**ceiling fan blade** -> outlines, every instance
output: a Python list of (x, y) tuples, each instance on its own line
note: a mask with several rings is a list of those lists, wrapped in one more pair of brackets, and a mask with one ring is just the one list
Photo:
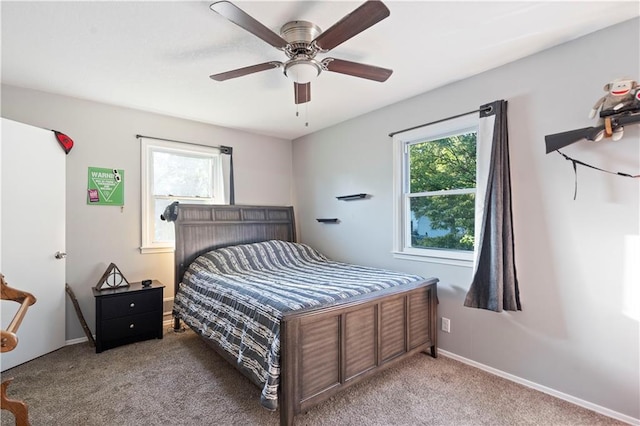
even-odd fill
[(279, 67), (283, 65), (281, 62), (273, 61), (264, 63), (241, 68), (221, 73), (215, 74), (210, 76), (211, 79), (218, 81), (223, 81), (243, 76), (250, 74), (259, 72)]
[(305, 103), (310, 101), (310, 83), (300, 84), (294, 82), (294, 88), (295, 104), (300, 104)]
[(325, 66), (328, 71), (344, 74), (376, 81), (383, 82), (389, 78), (393, 72), (393, 70), (344, 60), (332, 58), (326, 58), (322, 61), (322, 65)]
[(273, 46), (279, 49), (283, 49), (288, 45), (287, 41), (255, 19), (229, 1), (219, 1), (210, 5), (210, 9), (214, 11), (227, 19)]
[(348, 14), (328, 29), (321, 34), (314, 40), (317, 46), (323, 51), (327, 51), (332, 49), (380, 21), (389, 16), (391, 11), (379, 0), (368, 0), (352, 12)]

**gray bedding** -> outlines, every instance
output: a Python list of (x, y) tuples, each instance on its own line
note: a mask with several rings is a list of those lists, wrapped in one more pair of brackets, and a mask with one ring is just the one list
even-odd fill
[(213, 340), (236, 360), (239, 368), (246, 372), (253, 381), (262, 388), (261, 404), (271, 410), (277, 409), (277, 395), (280, 372), (279, 358), (280, 350), (279, 330), (281, 317), (285, 312), (327, 304), (370, 292), (400, 285), (425, 280), (419, 276), (332, 261), (312, 248), (303, 244), (274, 240), (258, 243), (227, 247), (209, 252), (197, 258), (187, 270), (174, 301), (173, 314), (205, 338)]

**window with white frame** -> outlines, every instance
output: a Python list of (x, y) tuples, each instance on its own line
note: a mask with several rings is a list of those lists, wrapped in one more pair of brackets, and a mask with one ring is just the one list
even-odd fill
[(394, 253), (396, 257), (468, 266), (472, 266), (474, 249), (476, 174), (476, 142), (479, 117), (474, 114), (453, 119), (399, 134), (394, 136), (394, 198), (396, 202), (395, 219)]
[(223, 166), (219, 148), (145, 138), (141, 138), (142, 228), (142, 236), (141, 253), (149, 253), (170, 251), (174, 250), (174, 233), (173, 224), (161, 220), (160, 216), (168, 205), (176, 201), (183, 203), (212, 204), (225, 204), (225, 188)]

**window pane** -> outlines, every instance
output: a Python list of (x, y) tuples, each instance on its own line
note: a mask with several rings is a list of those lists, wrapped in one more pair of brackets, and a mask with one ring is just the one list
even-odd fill
[(154, 231), (153, 242), (173, 242), (175, 238), (174, 227), (173, 223), (164, 221), (159, 218), (169, 204), (170, 204), (175, 200), (167, 199), (155, 199), (154, 218), (155, 224)]
[(212, 173), (213, 167), (211, 158), (193, 156), (179, 155), (173, 153), (158, 151), (153, 151), (154, 195), (168, 195), (188, 197), (204, 197), (208, 198), (212, 197)]
[(460, 194), (458, 195), (451, 195), (420, 197), (414, 197), (410, 199), (411, 235), (411, 247), (418, 248), (430, 248), (473, 251), (474, 241), (474, 212), (475, 194)]
[(409, 192), (414, 193), (475, 187), (476, 165), (476, 132), (470, 132), (441, 139), (409, 145)]

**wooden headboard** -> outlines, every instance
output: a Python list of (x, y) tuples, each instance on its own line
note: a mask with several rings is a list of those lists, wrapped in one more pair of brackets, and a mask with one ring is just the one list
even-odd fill
[(287, 206), (262, 206), (179, 204), (178, 215), (175, 221), (175, 290), (177, 291), (187, 268), (198, 256), (211, 250), (231, 245), (251, 243), (275, 239), (296, 242), (293, 207)]

